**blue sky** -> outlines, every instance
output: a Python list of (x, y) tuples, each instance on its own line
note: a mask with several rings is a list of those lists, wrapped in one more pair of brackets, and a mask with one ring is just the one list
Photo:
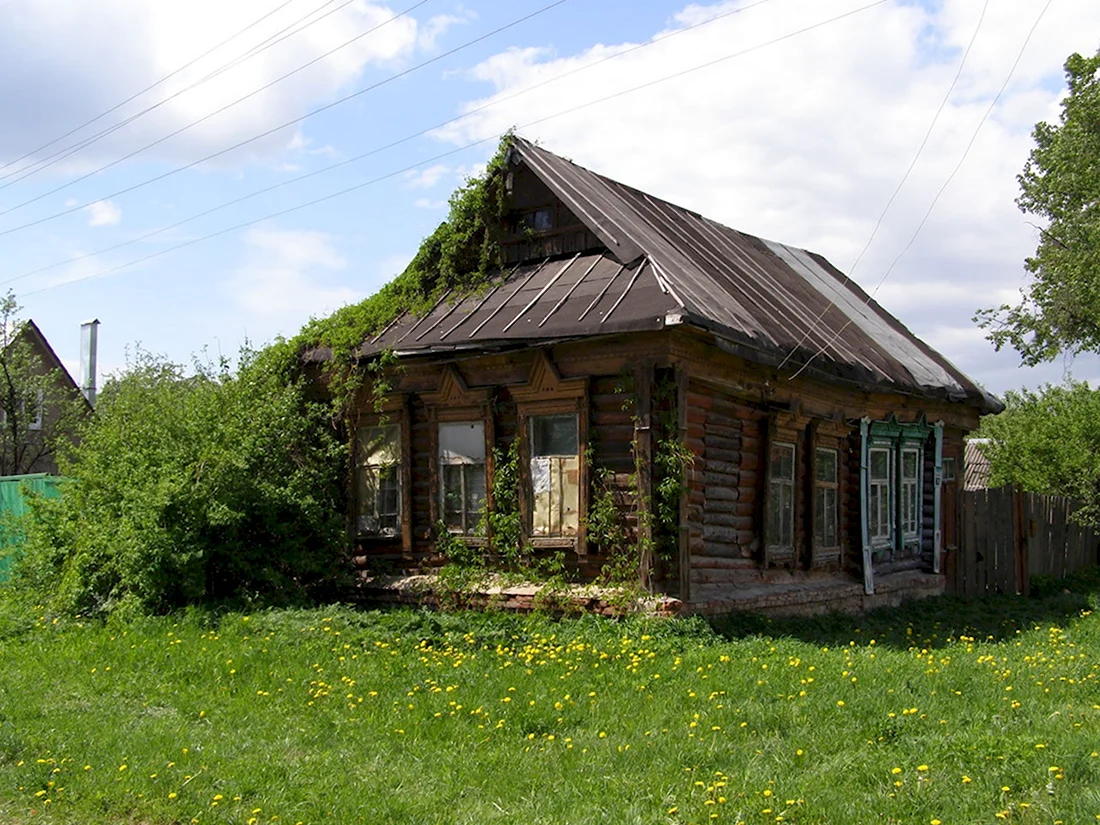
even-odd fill
[[(1012, 203), (1035, 121), (1057, 118), (1062, 62), (1071, 51), (1093, 52), (1100, 41), (1100, 4), (1087, 0), (1018, 0), (915, 2), (861, 0), (744, 0), (696, 3), (569, 0), (472, 46), (466, 43), (548, 5), (552, 0), (378, 3), (361, 0), (146, 1), (11, 0), (0, 6), (0, 72), (9, 80), (0, 92), (0, 288), (11, 288), (68, 364), (77, 364), (80, 321), (101, 319), (100, 373), (120, 369), (135, 344), (184, 363), (201, 350), (232, 356), (246, 337), (259, 345), (277, 334), (292, 335), (309, 317), (370, 294), (403, 267), (423, 237), (445, 216), (448, 193), (488, 157), (501, 130), (541, 120), (520, 133), (584, 165), (748, 232), (820, 251), (855, 278), (908, 326), (993, 391), (1060, 379), (1069, 365), (1078, 378), (1100, 379), (1100, 363), (1093, 357), (1022, 371), (1013, 353), (996, 354), (969, 320), (975, 309), (1013, 299), (1023, 280), (1022, 258), (1035, 247), (1035, 231)], [(383, 85), (256, 141), (148, 185), (144, 184), (379, 82)], [(159, 80), (228, 38), (223, 46), (87, 128), (39, 152), (32, 151)], [(414, 135), (488, 103), (468, 117), (307, 181), (285, 182)], [(50, 163), (48, 155), (159, 102), (156, 108), (80, 150)], [(142, 241), (141, 236), (281, 182), (285, 185)], [(231, 228), (359, 184), (357, 191), (240, 229)], [(965, 151), (965, 159), (905, 255), (891, 268)], [(936, 118), (909, 178), (875, 232), (876, 222)], [(999, 102), (976, 131), (1037, 19), (1035, 30)], [(283, 30), (296, 33), (228, 69), (228, 65)], [(686, 75), (635, 92), (629, 89), (681, 72)], [(283, 80), (278, 79), (332, 49), (334, 53)], [(621, 91), (613, 100), (553, 116)], [(568, 73), (536, 91), (523, 89)], [(958, 81), (935, 116), (961, 64)]]

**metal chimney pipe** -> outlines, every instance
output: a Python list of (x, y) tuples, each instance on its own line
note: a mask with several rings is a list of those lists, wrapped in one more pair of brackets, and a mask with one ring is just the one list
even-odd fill
[(90, 405), (94, 408), (96, 400), (97, 352), (99, 319), (94, 319), (81, 324), (81, 390)]

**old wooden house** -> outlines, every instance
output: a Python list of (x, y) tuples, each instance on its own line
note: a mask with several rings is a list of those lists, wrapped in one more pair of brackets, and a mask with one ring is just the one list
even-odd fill
[(1001, 404), (908, 330), (821, 255), (751, 236), (587, 170), (518, 137), (510, 152), (505, 181), (513, 217), (502, 227), (504, 267), (498, 279), (467, 295), (446, 295), (426, 314), (401, 316), (362, 346), (364, 357), (391, 350), (400, 364), (383, 405), (361, 409), (354, 519), (359, 565), (365, 572), (409, 572), (440, 563), (440, 535), (474, 549), (487, 547), (484, 513), (493, 508), (497, 464), (512, 446), (522, 540), (533, 552), (561, 552), (579, 581), (594, 581), (616, 548), (593, 527), (592, 508), (612, 501), (630, 535), (644, 585), (682, 600), (686, 610), (718, 611), (786, 602), (846, 606), (873, 594), (913, 595), (940, 591), (943, 559), (955, 544), (955, 467), (962, 467), (963, 435)]

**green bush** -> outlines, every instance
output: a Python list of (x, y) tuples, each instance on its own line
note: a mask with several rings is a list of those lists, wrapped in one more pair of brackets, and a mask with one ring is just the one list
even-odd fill
[(96, 415), (85, 427), (79, 445), (61, 459), (61, 473), (71, 479), (59, 501), (34, 501), (27, 522), (26, 552), (16, 571), (15, 586), (30, 598), (55, 610), (88, 614), (160, 612), (188, 604), (241, 600), (280, 604), (300, 602), (338, 583), (343, 564), (346, 448), (324, 405), (308, 400), (287, 345), (280, 341), (261, 352), (243, 351), (236, 373), (222, 365), (197, 364), (191, 376), (181, 367), (140, 351), (130, 369), (103, 387)]

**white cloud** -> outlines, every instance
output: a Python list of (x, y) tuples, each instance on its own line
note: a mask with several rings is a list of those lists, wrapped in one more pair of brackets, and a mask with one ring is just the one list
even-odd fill
[[(508, 96), (636, 45), (602, 44), (568, 56), (537, 48), (505, 50), (482, 61), (466, 77), (492, 86), (491, 96), (468, 101), (466, 112), (499, 99), (503, 101), (436, 132), (441, 140), (462, 145), (519, 126), (520, 133), (587, 167), (745, 231), (817, 250), (845, 270), (851, 267), (917, 149), (956, 72), (962, 53), (974, 32), (982, 6), (967, 0), (878, 6), (771, 45), (760, 45), (866, 4), (858, 0), (793, 0), (754, 7), (668, 38), (673, 31), (744, 5), (732, 2), (684, 7), (668, 30), (654, 34), (656, 42), (510, 100)], [(1002, 364), (969, 321), (975, 310), (1014, 297), (1023, 279), (1022, 259), (1035, 247), (1034, 231), (1015, 208), (1016, 178), (1032, 145), (1030, 133), (1036, 119), (1056, 117), (1063, 61), (1070, 52), (1094, 53), (1100, 21), (1100, 4), (1083, 0), (1052, 5), (1031, 40), (1009, 86), (914, 245), (895, 268), (877, 298), (916, 333), (937, 340), (949, 358), (964, 361), (979, 381), (985, 368), (1007, 381)], [(1046, 0), (1003, 0), (990, 4), (963, 74), (908, 182), (897, 198), (853, 277), (870, 291), (911, 237), (939, 188), (954, 168)], [(561, 112), (713, 61), (710, 67), (559, 116)], [(961, 338), (936, 333), (946, 327), (970, 330)]]
[(426, 198), (419, 198), (413, 204), (418, 208), (430, 210), (439, 210), (446, 209), (449, 203), (445, 200), (434, 200)]
[(408, 187), (427, 189), (434, 187), (438, 182), (451, 172), (451, 168), (444, 164), (436, 164), (424, 169), (411, 171), (405, 175), (405, 182)]
[(89, 214), (88, 225), (93, 227), (102, 226), (112, 226), (118, 224), (121, 219), (121, 210), (116, 204), (109, 200), (96, 201), (83, 209)]
[[(60, 0), (0, 8), (0, 72), (7, 77), (40, 78), (33, 96), (18, 84), (0, 86), (0, 111), (4, 111), (6, 127), (0, 135), (0, 160), (11, 160), (121, 102), (136, 91), (167, 77), (160, 85), (77, 135), (43, 151), (48, 154), (178, 93), (160, 107), (65, 161), (66, 170), (91, 166), (137, 148), (216, 111), (334, 49), (335, 53), (149, 151), (144, 157), (190, 160), (271, 128), (305, 112), (354, 83), (368, 66), (388, 66), (416, 51), (420, 24), (411, 14), (392, 20), (397, 11), (376, 1), (342, 4), (325, 17), (316, 4), (289, 4), (260, 21), (274, 6), (264, 0), (198, 0), (150, 3), (143, 0), (104, 0), (91, 4), (77, 0)], [(286, 145), (286, 135), (275, 134), (234, 154), (234, 160), (273, 154)], [(247, 59), (242, 58), (271, 40), (277, 43)], [(177, 73), (173, 73), (210, 49), (215, 50)], [(381, 27), (344, 47), (351, 37)], [(217, 77), (187, 90), (216, 71)], [(442, 30), (443, 23), (429, 24), (428, 29)], [(280, 40), (285, 29), (296, 32)]]
[(340, 271), (347, 266), (347, 261), (337, 250), (332, 236), (325, 232), (268, 228), (254, 228), (245, 235), (245, 260), (225, 285), (227, 292), (245, 312), (261, 317), (266, 322), (284, 323), (283, 333), (293, 333), (303, 317), (329, 313), (339, 307), (362, 297), (358, 292), (345, 286), (326, 284), (328, 273)]
[(466, 11), (462, 16), (442, 14), (431, 17), (420, 28), (418, 35), (418, 42), (421, 48), (431, 50), (435, 48), (440, 37), (456, 25), (463, 25), (476, 18), (476, 14), (471, 11)]

